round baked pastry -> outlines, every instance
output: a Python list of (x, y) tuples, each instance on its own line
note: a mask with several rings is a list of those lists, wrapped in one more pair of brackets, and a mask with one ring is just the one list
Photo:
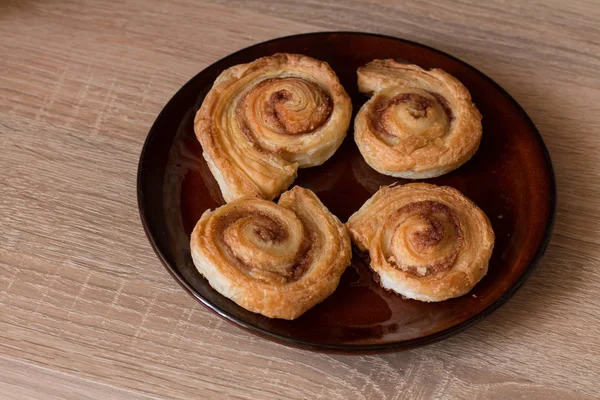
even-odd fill
[(351, 259), (351, 243), (345, 227), (320, 201), (312, 191), (297, 186), (282, 194), (278, 204), (254, 197), (245, 197), (204, 213), (192, 232), (190, 246), (194, 264), (214, 289), (246, 309), (273, 318), (294, 319), (332, 294), (337, 287), (341, 276)]
[(360, 109), (355, 119), (354, 136), (357, 146), (368, 164), (382, 174), (409, 179), (420, 179), (436, 177), (456, 169), (471, 158), (478, 148), (482, 133), (481, 115), (471, 99), (470, 93), (461, 82), (441, 69), (425, 70), (415, 65), (403, 64), (389, 60), (374, 60), (357, 70), (359, 91), (373, 96)]
[(296, 177), (298, 168), (317, 166), (329, 159), (341, 144), (347, 132), (352, 111), (351, 101), (334, 72), (327, 63), (303, 55), (283, 53), (257, 59), (253, 62), (234, 66), (222, 72), (205, 98), (195, 118), (194, 127), (196, 135), (203, 148), (203, 155), (227, 202), (243, 196), (253, 196), (271, 200), (288, 187)]
[(488, 218), (475, 204), (454, 188), (421, 183), (382, 187), (350, 218), (346, 225), (353, 242), (363, 251), (368, 251), (371, 259), (371, 267), (382, 287), (400, 294), (405, 297), (428, 302), (435, 302), (461, 296), (469, 292), (486, 274), (494, 243), (494, 234)]

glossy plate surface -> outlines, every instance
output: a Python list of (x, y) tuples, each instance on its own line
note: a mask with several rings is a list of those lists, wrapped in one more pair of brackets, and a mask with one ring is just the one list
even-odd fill
[[(199, 301), (228, 320), (253, 332), (281, 343), (317, 350), (348, 352), (388, 351), (418, 346), (447, 337), (490, 313), (509, 298), (529, 275), (546, 248), (551, 233), (555, 211), (554, 177), (548, 153), (536, 128), (521, 107), (493, 81), (472, 67), (446, 54), (419, 44), (390, 37), (369, 34), (336, 32), (308, 34), (282, 38), (255, 45), (230, 55), (205, 69), (184, 85), (165, 107), (150, 130), (140, 158), (138, 174), (138, 199), (142, 222), (153, 248), (174, 278)], [(404, 299), (381, 289), (372, 279), (363, 256), (354, 251), (352, 265), (345, 271), (336, 293), (294, 321), (274, 320), (245, 310), (218, 294), (196, 270), (190, 257), (189, 235), (203, 211), (224, 204), (219, 189), (201, 155), (202, 150), (193, 133), (193, 118), (216, 77), (226, 68), (278, 52), (300, 53), (328, 62), (335, 71), (352, 99), (355, 114), (367, 99), (357, 91), (356, 68), (376, 58), (391, 58), (420, 65), (425, 68), (442, 68), (463, 82), (483, 116), (483, 139), (479, 150), (472, 159), (456, 171), (426, 182), (455, 187), (479, 205), (489, 217), (496, 235), (496, 242), (487, 276), (466, 296), (439, 303), (425, 303)], [(329, 209), (344, 222), (382, 185), (407, 181), (381, 175), (366, 165), (356, 147), (350, 131), (344, 143), (331, 159), (322, 166), (301, 170), (295, 184), (312, 189)]]

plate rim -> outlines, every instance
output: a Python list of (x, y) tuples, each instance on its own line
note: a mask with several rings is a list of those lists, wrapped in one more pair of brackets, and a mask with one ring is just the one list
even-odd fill
[[(319, 31), (284, 36), (257, 43), (233, 52), (205, 67), (178, 89), (164, 106), (154, 121), (143, 144), (138, 163), (136, 189), (139, 214), (144, 231), (151, 246), (164, 267), (180, 286), (201, 304), (222, 318), (247, 331), (280, 344), (313, 351), (348, 354), (364, 354), (400, 351), (422, 346), (442, 340), (460, 332), (491, 314), (510, 299), (533, 273), (547, 249), (555, 226), (557, 203), (557, 193), (555, 172), (548, 149), (539, 131), (523, 107), (502, 87), (487, 75), (463, 60), (433, 47), (410, 40), (384, 34), (356, 31)], [(144, 167), (149, 143), (157, 133), (156, 124), (161, 120), (173, 101), (203, 72), (241, 53), (272, 42), (308, 36), (337, 35), (369, 36), (389, 39), (427, 49), (449, 58), (465, 66), (490, 83), (516, 107), (533, 133), (541, 149), (548, 169), (550, 180), (550, 200), (549, 215), (542, 239), (531, 261), (517, 280), (500, 298), (478, 313), (457, 324), (437, 332), (421, 337), (389, 343), (367, 344), (345, 344), (321, 343), (298, 339), (281, 335), (234, 317), (210, 302), (190, 286), (183, 276), (168, 262), (150, 230), (148, 221), (150, 217), (144, 203), (146, 197), (143, 189)]]

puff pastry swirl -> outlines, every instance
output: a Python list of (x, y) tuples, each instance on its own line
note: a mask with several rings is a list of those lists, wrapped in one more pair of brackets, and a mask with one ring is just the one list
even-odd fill
[(352, 109), (351, 101), (334, 72), (327, 63), (303, 55), (279, 53), (272, 56), (260, 58), (251, 63), (234, 66), (222, 72), (205, 98), (195, 118), (194, 127), (196, 135), (203, 148), (203, 155), (222, 192), (224, 199), (230, 201), (243, 196), (253, 196), (271, 200), (288, 187), (296, 177), (298, 168), (320, 165), (333, 155), (344, 139), (349, 125)]
[(191, 239), (191, 253), (194, 264), (214, 289), (248, 310), (273, 318), (294, 319), (332, 294), (337, 287), (342, 274), (351, 261), (351, 242), (344, 226), (320, 201), (312, 191), (297, 186), (282, 194), (278, 204), (254, 197), (245, 197), (204, 213), (192, 232)]
[(478, 148), (482, 133), (481, 115), (471, 99), (470, 93), (461, 82), (441, 69), (425, 70), (415, 65), (404, 64), (389, 59), (372, 61), (357, 70), (359, 91), (373, 96), (360, 109), (355, 119), (354, 138), (361, 153), (371, 167), (383, 174), (409, 179), (419, 179), (436, 177), (456, 169), (471, 158)]
[(494, 234), (488, 218), (476, 205), (454, 188), (421, 183), (382, 187), (350, 218), (346, 225), (353, 241), (362, 251), (368, 250), (371, 260), (371, 266), (383, 288), (396, 292), (408, 298), (429, 302), (435, 302), (461, 296), (469, 292), (486, 274), (494, 243)]

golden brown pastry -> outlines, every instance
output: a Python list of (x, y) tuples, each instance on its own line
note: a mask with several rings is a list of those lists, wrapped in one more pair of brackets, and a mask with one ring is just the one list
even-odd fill
[(375, 60), (358, 69), (358, 86), (360, 91), (373, 96), (360, 109), (355, 119), (354, 138), (361, 153), (371, 167), (383, 174), (409, 179), (420, 179), (436, 177), (456, 169), (470, 159), (478, 148), (482, 134), (481, 115), (471, 99), (470, 93), (461, 82), (441, 69), (425, 70), (415, 65), (403, 64), (389, 60)]
[(381, 187), (357, 212), (352, 215), (346, 225), (353, 241), (360, 249), (369, 251), (372, 269), (378, 277), (381, 286), (409, 298), (429, 302), (435, 302), (461, 296), (469, 292), (486, 274), (494, 243), (494, 234), (487, 216), (471, 201), (454, 188), (421, 183)]
[(297, 169), (319, 165), (331, 157), (343, 141), (348, 128), (352, 110), (350, 99), (333, 71), (327, 63), (303, 55), (283, 53), (257, 59), (253, 62), (234, 66), (222, 72), (207, 95), (195, 118), (194, 127), (196, 135), (203, 148), (203, 155), (220, 187), (225, 200), (229, 201), (245, 196), (253, 196), (271, 200), (288, 187), (297, 176)]
[(337, 287), (341, 276), (351, 259), (351, 244), (345, 227), (320, 201), (312, 191), (297, 186), (282, 194), (278, 204), (254, 197), (245, 197), (226, 204), (213, 211), (206, 211), (193, 230), (191, 237), (191, 253), (195, 266), (215, 290), (248, 310), (273, 318), (294, 319), (332, 294)]

